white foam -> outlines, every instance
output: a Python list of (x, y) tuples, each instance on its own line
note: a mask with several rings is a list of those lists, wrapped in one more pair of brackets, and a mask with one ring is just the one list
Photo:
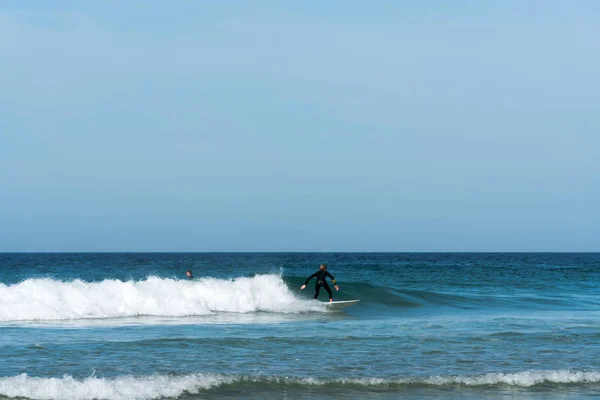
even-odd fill
[(0, 378), (0, 395), (11, 397), (22, 397), (30, 399), (81, 400), (93, 399), (124, 400), (142, 400), (157, 399), (163, 397), (177, 397), (185, 393), (196, 394), (202, 390), (228, 383), (233, 383), (236, 379), (223, 376), (199, 374), (178, 377), (162, 376), (154, 376), (138, 378), (128, 376), (112, 379), (107, 379), (91, 377), (83, 380), (77, 380), (67, 375), (61, 379), (55, 378), (44, 378), (30, 377), (24, 373), (16, 377)]
[(545, 383), (563, 384), (572, 383), (600, 383), (600, 373), (595, 371), (549, 370), (551, 371), (526, 371), (514, 373), (492, 373), (475, 376), (433, 377), (424, 380), (423, 383), (434, 385), (457, 384), (462, 384), (470, 386), (478, 386), (503, 384), (521, 387), (529, 387)]
[[(295, 380), (295, 382), (310, 385), (327, 385), (334, 383), (345, 385), (372, 386), (409, 385), (413, 384), (422, 385), (440, 386), (461, 384), (467, 386), (476, 386), (497, 385), (502, 384), (519, 387), (529, 387), (545, 383), (560, 384), (593, 383), (600, 383), (600, 372), (592, 371), (580, 371), (560, 370), (538, 371), (532, 370), (513, 373), (493, 373), (478, 375), (466, 376), (462, 375), (434, 376), (423, 378), (408, 378), (391, 379), (371, 377), (369, 378), (340, 378), (329, 380), (324, 380), (309, 378)], [(277, 382), (281, 383), (281, 378), (274, 378)]]
[(593, 371), (581, 371), (557, 370), (555, 371), (528, 371), (513, 373), (498, 373), (470, 376), (449, 376), (443, 377), (386, 379), (382, 378), (336, 378), (332, 379), (280, 377), (276, 376), (236, 376), (200, 373), (182, 376), (173, 376), (159, 375), (140, 377), (127, 376), (107, 379), (94, 377), (78, 380), (68, 375), (61, 378), (47, 378), (31, 377), (25, 374), (12, 377), (0, 378), (0, 396), (17, 397), (32, 399), (78, 400), (97, 399), (117, 400), (126, 399), (146, 400), (162, 398), (175, 398), (185, 394), (195, 394), (222, 386), (241, 382), (280, 385), (299, 385), (312, 386), (335, 385), (348, 385), (370, 387), (385, 387), (401, 385), (423, 385), (442, 386), (459, 384), (469, 386), (479, 386), (504, 384), (512, 386), (527, 387), (545, 383), (562, 384), (579, 384), (600, 383), (600, 373)]
[(91, 318), (115, 318), (145, 316), (179, 317), (208, 315), (220, 313), (250, 313), (260, 311), (275, 313), (298, 313), (311, 310), (325, 310), (320, 305), (308, 300), (301, 300), (292, 293), (279, 275), (259, 275), (252, 277), (244, 277), (231, 280), (209, 278), (191, 281), (150, 277), (141, 281), (105, 280), (101, 282), (86, 282), (79, 280), (66, 282), (49, 279), (30, 279), (14, 285), (0, 285), (0, 321), (30, 321), (69, 320)]

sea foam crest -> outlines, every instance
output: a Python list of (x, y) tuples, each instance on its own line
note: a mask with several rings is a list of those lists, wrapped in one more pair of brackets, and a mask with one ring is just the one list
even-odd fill
[(512, 373), (490, 373), (482, 375), (472, 376), (450, 376), (446, 377), (442, 376), (432, 377), (423, 380), (422, 382), (426, 384), (433, 385), (461, 384), (469, 386), (478, 386), (503, 384), (520, 387), (528, 387), (548, 383), (559, 384), (592, 383), (600, 383), (600, 373), (595, 371), (550, 370), (551, 371), (527, 371)]
[(195, 374), (178, 377), (164, 376), (153, 376), (137, 378), (128, 376), (111, 379), (107, 379), (91, 377), (83, 380), (77, 380), (66, 374), (62, 379), (29, 377), (26, 373), (14, 377), (0, 378), (0, 396), (15, 397), (33, 399), (79, 400), (96, 399), (119, 400), (142, 400), (157, 399), (163, 397), (178, 397), (184, 393), (197, 394), (200, 390), (234, 382), (234, 378), (228, 378), (224, 376)]
[(279, 313), (296, 313), (312, 310), (324, 310), (319, 305), (307, 300), (301, 300), (292, 293), (279, 275), (268, 274), (251, 277), (242, 277), (232, 280), (209, 278), (191, 281), (152, 277), (139, 281), (106, 280), (99, 282), (86, 282), (79, 280), (66, 282), (49, 279), (30, 279), (14, 285), (0, 285), (0, 321), (21, 321), (68, 320), (90, 318), (111, 318), (145, 316), (163, 316), (174, 317), (207, 315), (226, 312), (235, 313), (249, 313), (260, 311)]
[(556, 370), (554, 371), (526, 371), (514, 373), (495, 373), (471, 376), (450, 376), (442, 377), (386, 379), (380, 378), (336, 378), (332, 379), (279, 377), (275, 376), (245, 376), (210, 374), (193, 374), (181, 376), (158, 375), (141, 377), (128, 376), (112, 378), (89, 377), (80, 381), (66, 374), (63, 378), (47, 378), (31, 377), (26, 374), (10, 377), (0, 378), (0, 396), (17, 397), (32, 399), (80, 400), (95, 399), (120, 400), (127, 399), (146, 400), (164, 398), (174, 398), (187, 394), (196, 394), (222, 386), (235, 384), (240, 382), (266, 384), (277, 386), (293, 385), (298, 386), (346, 385), (370, 387), (387, 387), (391, 389), (397, 386), (423, 385), (440, 386), (459, 384), (469, 386), (479, 386), (505, 384), (510, 386), (527, 387), (543, 384), (579, 384), (600, 383), (600, 373), (595, 371), (580, 371)]

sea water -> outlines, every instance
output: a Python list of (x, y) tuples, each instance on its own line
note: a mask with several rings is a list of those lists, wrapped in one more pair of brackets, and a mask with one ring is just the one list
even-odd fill
[[(342, 399), (497, 399), (600, 398), (600, 254), (385, 254), (381, 253), (259, 254), (0, 254), (0, 398), (51, 399)], [(324, 306), (328, 294), (321, 289), (320, 302), (312, 300), (314, 281), (303, 291), (299, 290), (305, 279), (326, 261), (341, 290), (334, 293), (334, 300), (361, 299), (358, 304), (337, 311)], [(186, 279), (185, 270), (193, 269), (194, 280)]]

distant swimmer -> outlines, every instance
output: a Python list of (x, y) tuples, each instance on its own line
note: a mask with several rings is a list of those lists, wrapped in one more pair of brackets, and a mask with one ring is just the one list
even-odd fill
[(326, 278), (329, 277), (332, 281), (337, 292), (340, 288), (337, 286), (335, 278), (327, 271), (327, 264), (321, 264), (318, 271), (313, 274), (306, 279), (305, 284), (301, 286), (301, 290), (305, 289), (307, 284), (312, 278), (317, 277), (314, 299), (318, 298), (321, 286), (325, 288), (329, 295), (329, 301), (332, 302), (333, 300), (332, 291), (326, 281)]
[(186, 275), (190, 280), (193, 279), (193, 275), (191, 270), (187, 270), (186, 273)]

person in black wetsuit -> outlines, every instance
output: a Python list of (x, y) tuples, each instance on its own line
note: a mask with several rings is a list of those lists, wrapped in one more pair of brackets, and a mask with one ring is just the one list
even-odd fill
[(314, 299), (318, 298), (321, 287), (325, 288), (329, 295), (329, 301), (332, 302), (333, 300), (332, 291), (326, 281), (326, 278), (329, 277), (332, 281), (337, 292), (340, 288), (337, 286), (335, 278), (328, 272), (326, 264), (321, 264), (318, 271), (313, 274), (306, 279), (305, 284), (301, 286), (301, 290), (305, 289), (307, 284), (312, 278), (317, 277)]
[(187, 270), (186, 272), (186, 276), (191, 280), (193, 279), (193, 275), (191, 270)]

